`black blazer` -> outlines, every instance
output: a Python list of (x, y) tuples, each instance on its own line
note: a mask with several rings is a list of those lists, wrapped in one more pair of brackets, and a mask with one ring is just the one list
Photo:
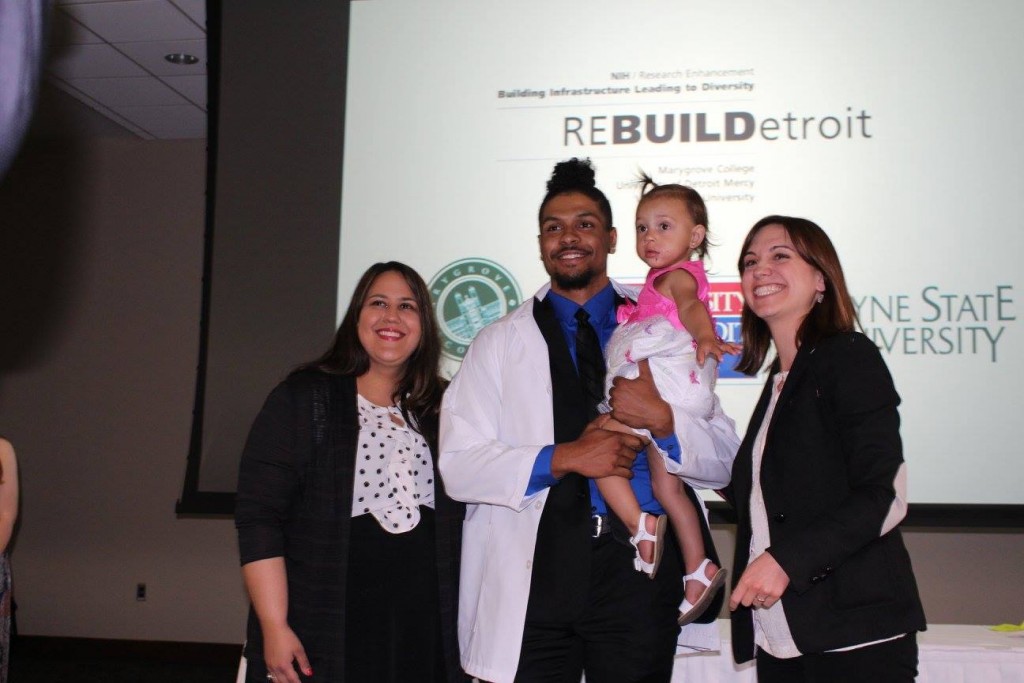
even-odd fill
[[(925, 619), (908, 555), (898, 529), (879, 535), (895, 497), (894, 480), (903, 461), (897, 407), (900, 401), (887, 368), (875, 344), (857, 332), (837, 335), (800, 348), (780, 395), (768, 430), (761, 468), (761, 480), (771, 539), (769, 550), (791, 580), (781, 599), (793, 638), (802, 654), (816, 653), (925, 629)], [(739, 513), (733, 587), (747, 566), (751, 533), (752, 447), (768, 407), (774, 371), (760, 398), (736, 458), (728, 494)], [(751, 610), (740, 606), (732, 615), (732, 641), (735, 661), (745, 662), (755, 656)]]
[[(242, 564), (279, 555), (285, 557), (289, 594), (289, 622), (307, 652), (318, 680), (344, 682), (345, 598), (355, 461), (359, 432), (355, 377), (304, 369), (291, 375), (271, 392), (254, 423), (242, 455), (235, 515)], [(435, 526), (442, 638), (448, 682), (467, 681), (459, 662), (456, 625), (461, 532), (465, 506), (446, 497), (442, 486), (435, 486)], [(250, 609), (247, 635), (248, 681), (265, 681), (262, 635), (254, 611)], [(429, 444), (436, 468), (436, 442)]]

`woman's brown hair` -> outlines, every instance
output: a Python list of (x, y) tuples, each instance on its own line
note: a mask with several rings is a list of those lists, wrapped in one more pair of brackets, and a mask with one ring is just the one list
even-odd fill
[(409, 266), (396, 261), (373, 264), (361, 277), (356, 286), (348, 307), (330, 348), (318, 359), (299, 368), (313, 368), (335, 374), (346, 374), (358, 377), (368, 371), (370, 366), (369, 356), (358, 337), (358, 320), (372, 284), (379, 275), (388, 272), (395, 272), (401, 275), (412, 291), (420, 321), (421, 333), (419, 344), (406, 362), (402, 375), (396, 386), (392, 399), (401, 409), (406, 420), (428, 439), (437, 438), (430, 425), (435, 425), (445, 384), (438, 374), (440, 355), (440, 343), (439, 330), (427, 286), (419, 274)]
[[(853, 302), (848, 290), (837, 253), (830, 239), (821, 227), (807, 219), (775, 215), (760, 219), (749, 231), (740, 250), (738, 269), (741, 276), (745, 270), (745, 257), (754, 238), (760, 230), (770, 225), (779, 225), (786, 231), (797, 253), (809, 264), (823, 274), (825, 286), (822, 301), (814, 305), (802, 322), (797, 332), (797, 345), (812, 344), (825, 337), (844, 332), (850, 332), (860, 325)], [(763, 366), (772, 340), (767, 324), (754, 314), (745, 301), (741, 318), (743, 349), (735, 370), (747, 375), (755, 375)]]

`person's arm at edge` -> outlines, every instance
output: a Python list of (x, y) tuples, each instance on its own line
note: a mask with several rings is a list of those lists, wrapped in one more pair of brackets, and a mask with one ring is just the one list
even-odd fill
[(17, 461), (13, 446), (6, 440), (0, 438), (0, 465), (2, 465), (2, 482), (0, 482), (0, 552), (6, 551), (11, 540), (15, 523), (17, 518), (19, 501), (19, 487)]

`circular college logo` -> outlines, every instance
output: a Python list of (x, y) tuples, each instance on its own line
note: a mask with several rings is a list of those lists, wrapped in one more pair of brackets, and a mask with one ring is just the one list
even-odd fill
[(470, 343), (481, 329), (517, 307), (522, 299), (517, 283), (506, 269), (493, 262), (477, 258), (470, 258), (451, 263), (434, 276), (429, 285), (430, 292), (442, 334), (442, 348), (445, 355), (461, 362)]

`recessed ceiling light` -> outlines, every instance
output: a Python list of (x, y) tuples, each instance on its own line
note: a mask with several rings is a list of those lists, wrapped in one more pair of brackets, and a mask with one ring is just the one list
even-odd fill
[(193, 55), (185, 53), (169, 53), (163, 58), (168, 62), (179, 65), (192, 65), (198, 63), (199, 58)]

